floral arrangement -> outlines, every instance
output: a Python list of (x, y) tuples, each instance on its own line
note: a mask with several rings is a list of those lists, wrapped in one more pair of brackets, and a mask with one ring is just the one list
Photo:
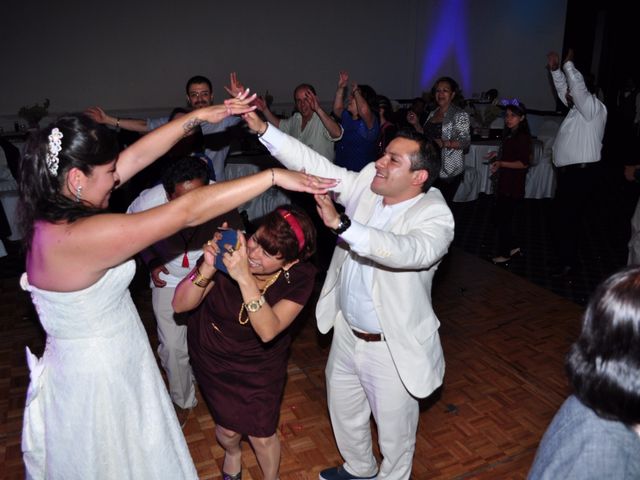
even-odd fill
[(490, 104), (483, 108), (479, 109), (474, 107), (472, 114), (473, 118), (477, 121), (480, 126), (484, 128), (490, 128), (491, 123), (502, 115), (502, 110), (498, 105), (494, 104)]
[(42, 104), (36, 103), (30, 106), (22, 106), (18, 112), (18, 115), (23, 118), (27, 121), (30, 127), (37, 127), (40, 120), (48, 115), (48, 108), (50, 104), (50, 100), (47, 97)]

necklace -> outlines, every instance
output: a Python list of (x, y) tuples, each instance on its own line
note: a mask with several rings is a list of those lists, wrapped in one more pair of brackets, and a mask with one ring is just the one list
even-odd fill
[[(275, 274), (268, 278), (264, 286), (260, 291), (261, 297), (265, 294), (269, 287), (275, 283), (281, 274), (282, 270), (278, 270)], [(242, 318), (243, 312), (246, 309), (244, 301), (243, 303), (242, 301), (241, 306), (239, 313), (238, 320), (241, 325), (245, 325), (249, 320), (249, 316), (247, 312), (247, 317), (243, 322)]]
[(189, 245), (195, 236), (198, 231), (199, 226), (194, 228), (194, 229), (188, 239), (183, 235), (183, 231), (180, 231), (179, 234), (183, 241), (184, 245), (184, 252), (182, 262), (182, 268), (190, 268), (189, 262), (188, 255), (188, 249)]

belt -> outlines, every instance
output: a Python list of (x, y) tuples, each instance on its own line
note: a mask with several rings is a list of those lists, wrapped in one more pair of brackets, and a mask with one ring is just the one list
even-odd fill
[(362, 332), (352, 329), (353, 334), (357, 337), (365, 341), (369, 342), (373, 342), (384, 341), (384, 335), (380, 333), (368, 333)]
[(596, 162), (588, 162), (586, 163), (582, 163), (566, 165), (558, 168), (562, 171), (577, 169), (582, 169), (586, 168)]

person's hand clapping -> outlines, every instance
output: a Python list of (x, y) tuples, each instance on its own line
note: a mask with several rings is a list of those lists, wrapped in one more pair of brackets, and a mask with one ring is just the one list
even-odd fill
[(320, 107), (319, 102), (317, 97), (314, 93), (307, 89), (305, 92), (304, 96), (306, 101), (308, 102), (310, 107), (314, 112), (318, 111)]
[(345, 88), (348, 86), (349, 76), (348, 72), (344, 71), (340, 71), (339, 74), (338, 88)]
[(95, 107), (90, 107), (85, 110), (84, 114), (91, 118), (94, 122), (101, 124), (107, 124), (109, 116), (105, 113), (103, 109), (97, 106), (93, 106)]
[(236, 98), (245, 91), (244, 85), (238, 80), (236, 72), (230, 72), (230, 85), (224, 87), (225, 89), (231, 97)]
[(268, 108), (265, 99), (261, 96), (257, 96), (253, 103), (259, 111), (263, 111)]

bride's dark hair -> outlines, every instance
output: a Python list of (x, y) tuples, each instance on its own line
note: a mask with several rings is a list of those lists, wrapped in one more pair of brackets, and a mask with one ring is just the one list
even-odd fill
[[(76, 202), (62, 194), (69, 169), (76, 168), (89, 176), (95, 166), (107, 164), (117, 157), (119, 150), (117, 141), (113, 132), (82, 114), (71, 114), (59, 118), (48, 126), (32, 134), (27, 143), (24, 157), (21, 163), (19, 191), (20, 198), (18, 207), (20, 222), (27, 250), (31, 247), (34, 225), (35, 220), (43, 220), (51, 222), (63, 221), (72, 222), (80, 218), (104, 211), (91, 207), (81, 202)], [(55, 127), (62, 133), (61, 149), (57, 155), (58, 161), (57, 172), (53, 173), (47, 165), (46, 159), (50, 141), (49, 137)]]

